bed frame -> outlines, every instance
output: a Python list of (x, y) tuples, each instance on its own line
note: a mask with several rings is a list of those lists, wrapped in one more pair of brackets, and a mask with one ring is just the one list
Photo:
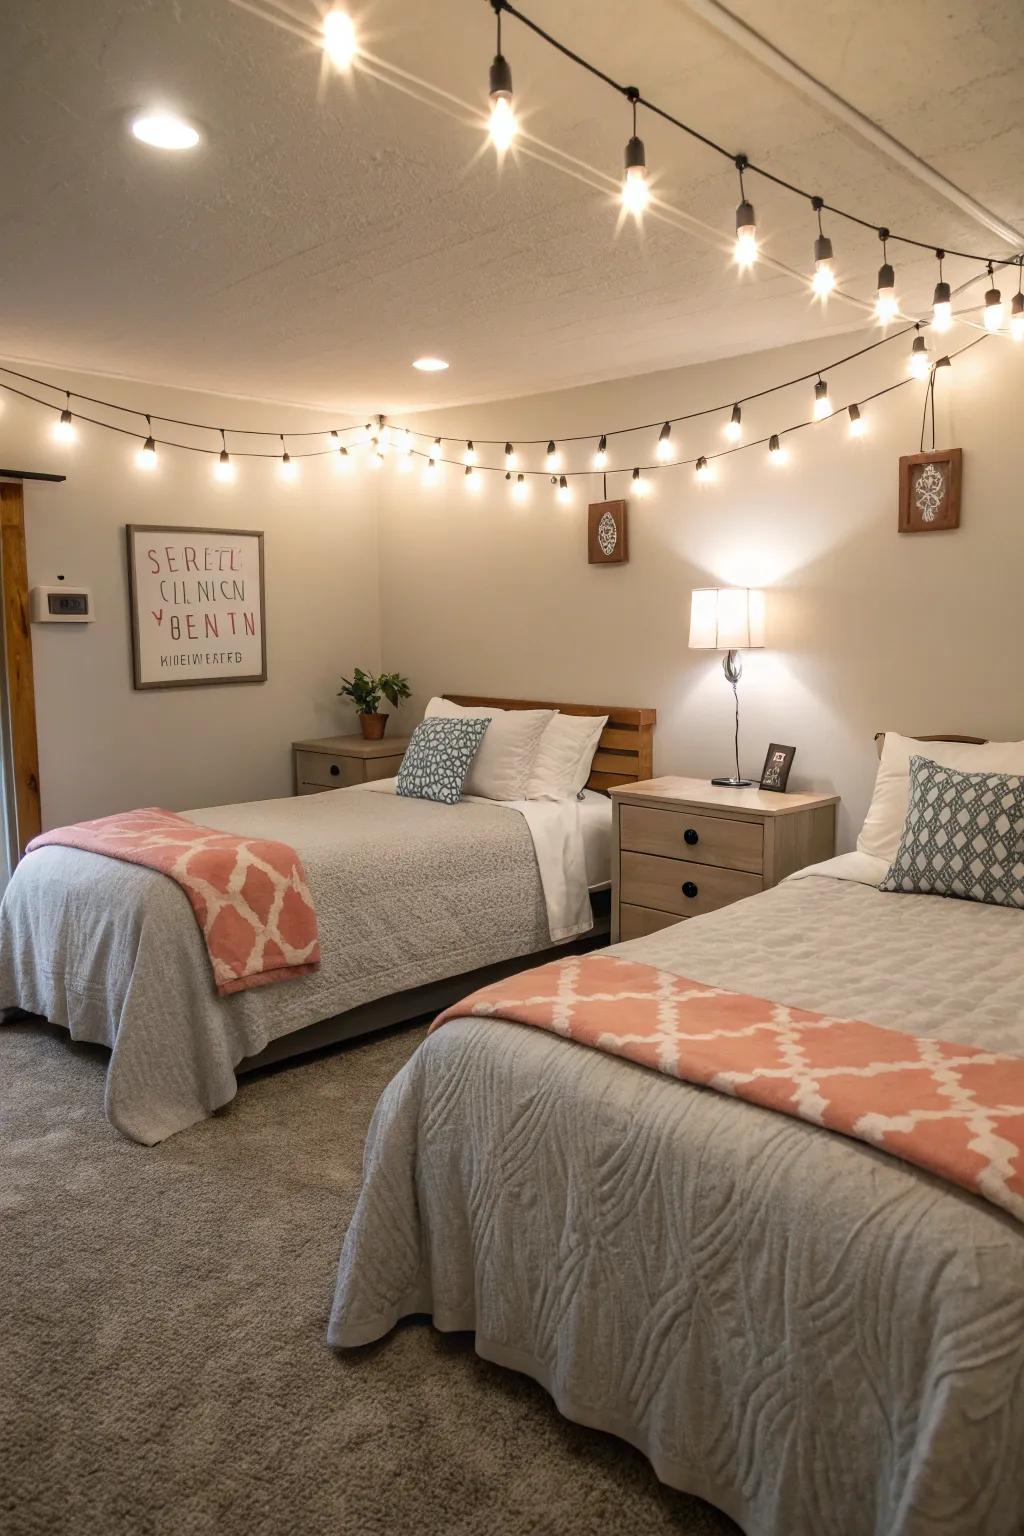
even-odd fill
[[(607, 943), (610, 930), (610, 892), (600, 892), (594, 896), (595, 928), (578, 939), (381, 998), (272, 1041), (257, 1055), (243, 1059), (234, 1070), (238, 1076), (354, 1038), (439, 1012), (478, 988), (558, 955), (588, 952)], [(587, 787), (604, 793), (616, 786), (650, 778), (653, 773), (653, 735), (657, 717), (655, 709), (558, 703), (447, 693), (442, 696), (459, 705), (511, 709), (555, 709), (566, 714), (609, 717), (599, 741)]]

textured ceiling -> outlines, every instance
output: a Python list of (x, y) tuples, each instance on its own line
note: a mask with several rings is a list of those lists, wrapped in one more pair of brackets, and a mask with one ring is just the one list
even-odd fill
[[(731, 231), (736, 176), (728, 164), (654, 119), (642, 127), (658, 192), (678, 215), (618, 229), (615, 202), (593, 182), (523, 156), (499, 169), (464, 110), (442, 111), (365, 73), (325, 78), (320, 54), (299, 35), (317, 25), (317, 7), (296, 0), (147, 0), (0, 0), (6, 76), (0, 99), (5, 214), (0, 252), (0, 350), (9, 355), (211, 390), (358, 410), (411, 408), (524, 394), (852, 329), (864, 314), (836, 299), (823, 311), (791, 277), (765, 268), (741, 282), (714, 240)], [(1011, 225), (1024, 225), (1024, 7), (1016, 0), (730, 0), (731, 11)], [(523, 0), (546, 27), (713, 136), (854, 211), (927, 239), (1007, 255), (1009, 246), (699, 18), (683, 0)], [(487, 0), (360, 0), (352, 9), (373, 55), (463, 102), (482, 102), (494, 38)], [(505, 37), (520, 113), (533, 135), (596, 172), (617, 178), (628, 127), (627, 105), (508, 20)], [(814, 230), (807, 206), (757, 181), (750, 186), (769, 253), (806, 271)], [(161, 156), (126, 135), (126, 118), (153, 101), (176, 106), (204, 126), (205, 145), (189, 156)], [(869, 296), (880, 257), (874, 235), (832, 223), (838, 268), (849, 292)], [(895, 247), (900, 294), (924, 309), (935, 263)], [(426, 377), (411, 372), (410, 359), (427, 351), (451, 359), (450, 373)], [(961, 281), (970, 269), (951, 261), (947, 276)]]

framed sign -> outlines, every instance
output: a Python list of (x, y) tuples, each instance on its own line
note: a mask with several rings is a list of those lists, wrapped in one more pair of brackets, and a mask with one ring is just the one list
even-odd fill
[(263, 532), (170, 526), (130, 525), (126, 527), (135, 689), (264, 682), (267, 678), (264, 603)]
[(962, 471), (962, 450), (958, 448), (902, 456), (899, 461), (899, 531), (907, 533), (948, 530), (959, 527)]
[(770, 742), (758, 786), (763, 790), (785, 793), (796, 749), (795, 747)]
[(627, 505), (626, 500), (613, 500), (588, 505), (588, 561), (592, 564), (603, 565), (628, 562)]

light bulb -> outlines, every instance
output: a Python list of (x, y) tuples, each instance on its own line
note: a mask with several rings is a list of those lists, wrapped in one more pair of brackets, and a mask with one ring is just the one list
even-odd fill
[(776, 467), (783, 467), (788, 461), (788, 450), (783, 447), (778, 434), (772, 434), (769, 439), (769, 462)]
[(928, 378), (930, 371), (930, 363), (926, 341), (924, 336), (918, 334), (914, 339), (908, 363), (908, 372), (913, 379), (924, 380)]
[(439, 460), (442, 456), (442, 441), (440, 437), (435, 437), (431, 451), (431, 455), (435, 460)]
[(290, 456), (286, 451), (282, 456), (278, 466), (278, 475), (281, 480), (287, 483), (292, 483), (297, 479), (298, 473), (298, 466), (292, 461)]
[(504, 453), (506, 470), (510, 472), (515, 470), (518, 460), (516, 452), (513, 446), (510, 442), (506, 442)]
[(235, 478), (235, 467), (226, 448), (222, 448), (214, 467), (214, 478), (221, 483), (232, 483)]
[(199, 132), (192, 124), (172, 113), (156, 111), (139, 116), (131, 123), (131, 130), (135, 138), (151, 147), (171, 151), (180, 151), (194, 148), (201, 141)]
[(565, 504), (569, 504), (572, 500), (572, 492), (569, 486), (565, 475), (564, 474), (559, 477), (558, 487), (556, 492), (558, 503)]
[(399, 443), (399, 451), (404, 455), (411, 455), (413, 448), (413, 438), (409, 429), (403, 429)]
[(933, 312), (932, 321), (934, 329), (938, 332), (945, 332), (950, 329), (952, 322), (951, 290), (949, 283), (941, 279), (935, 286), (933, 297)]
[(647, 481), (642, 478), (639, 468), (635, 467), (632, 472), (631, 480), (633, 492), (639, 499), (647, 496), (649, 491), (649, 485)]
[(624, 209), (635, 217), (640, 217), (649, 204), (650, 195), (645, 165), (627, 167), (621, 191), (621, 202)]
[(730, 418), (723, 428), (724, 434), (728, 440), (736, 442), (740, 440), (742, 433), (742, 413), (739, 404), (734, 404)]
[(833, 265), (833, 247), (830, 239), (820, 233), (814, 243), (814, 274), (812, 280), (812, 291), (824, 301), (835, 287), (836, 280)]
[(492, 104), (488, 122), (488, 134), (499, 154), (503, 154), (510, 148), (519, 127), (511, 104), (511, 95), (492, 95), (491, 100)]
[(149, 435), (136, 454), (136, 464), (139, 469), (148, 472), (155, 470), (157, 466), (157, 457), (155, 439)]
[(381, 470), (384, 461), (383, 454), (379, 445), (375, 445), (367, 460), (369, 466), (374, 470)]
[(397, 469), (400, 474), (406, 474), (410, 473), (413, 467), (412, 455), (402, 452), (397, 459)]
[(481, 477), (478, 473), (471, 465), (467, 464), (464, 473), (464, 484), (467, 490), (474, 492), (479, 490), (481, 481)]
[(866, 422), (862, 415), (858, 404), (851, 404), (848, 408), (849, 423), (848, 430), (851, 437), (862, 437), (866, 431)]
[(359, 50), (354, 23), (349, 15), (343, 11), (334, 9), (328, 12), (322, 22), (322, 47), (336, 68), (343, 70), (350, 68)]
[(529, 492), (528, 485), (523, 474), (519, 472), (512, 487), (512, 495), (517, 502), (525, 502), (528, 498)]
[(465, 465), (470, 466), (474, 465), (477, 461), (477, 453), (472, 441), (467, 441), (466, 448), (462, 458)]
[(332, 445), (338, 450), (332, 462), (336, 471), (342, 472), (351, 469), (352, 463), (347, 447), (341, 444), (338, 432), (333, 430), (330, 435), (332, 440)]
[(1018, 342), (1024, 341), (1024, 293), (1019, 291), (1011, 300), (1011, 313), (1009, 328), (1012, 339)]
[(597, 449), (593, 457), (593, 466), (595, 470), (602, 471), (606, 469), (608, 464), (607, 441), (606, 435), (602, 434), (599, 440)]
[(815, 384), (813, 414), (815, 420), (822, 420), (832, 415), (832, 405), (829, 397), (827, 381), (821, 379)]
[(662, 462), (668, 462), (673, 456), (673, 451), (671, 443), (671, 426), (670, 422), (665, 422), (660, 432), (656, 448), (656, 457)]
[(1004, 308), (999, 290), (993, 286), (985, 294), (984, 322), (987, 330), (994, 333), (1001, 329), (1004, 317)]
[(714, 479), (714, 469), (709, 463), (707, 458), (702, 455), (697, 459), (695, 469), (695, 476), (699, 483), (708, 483)]
[(895, 318), (899, 310), (899, 305), (895, 295), (895, 279), (894, 270), (888, 262), (879, 267), (875, 311), (876, 319), (883, 324), (887, 324)]
[(59, 420), (53, 426), (53, 436), (56, 441), (65, 444), (71, 444), (77, 439), (77, 433), (70, 410), (66, 408), (60, 412)]
[(545, 470), (550, 473), (557, 473), (561, 466), (561, 455), (553, 441), (549, 441), (547, 447), (544, 463)]
[(437, 483), (438, 477), (438, 469), (435, 461), (431, 456), (422, 474), (422, 483), (427, 486), (431, 486)]
[(736, 209), (736, 239), (734, 249), (734, 260), (739, 267), (748, 268), (755, 263), (758, 253), (758, 247), (755, 216), (752, 204), (744, 198)]

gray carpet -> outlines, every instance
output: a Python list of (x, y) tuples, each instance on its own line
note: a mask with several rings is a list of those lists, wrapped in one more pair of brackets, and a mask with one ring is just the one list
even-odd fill
[(536, 1384), (478, 1360), (469, 1335), (441, 1336), (422, 1320), (409, 1321), (381, 1344), (340, 1357), (326, 1349), (325, 1327), (340, 1241), (358, 1190), (362, 1143), (377, 1094), (422, 1038), (419, 1027), (379, 1036), (294, 1067), (250, 1078), (227, 1111), (151, 1150), (124, 1141), (102, 1118), (105, 1053), (73, 1044), (44, 1025), (0, 1026), (0, 1528), (6, 1536), (199, 1536), (375, 1536), (379, 1533), (457, 1536), (604, 1536), (682, 1532), (689, 1536), (736, 1536), (736, 1527), (707, 1506), (661, 1487), (641, 1456), (617, 1441), (566, 1422)]

